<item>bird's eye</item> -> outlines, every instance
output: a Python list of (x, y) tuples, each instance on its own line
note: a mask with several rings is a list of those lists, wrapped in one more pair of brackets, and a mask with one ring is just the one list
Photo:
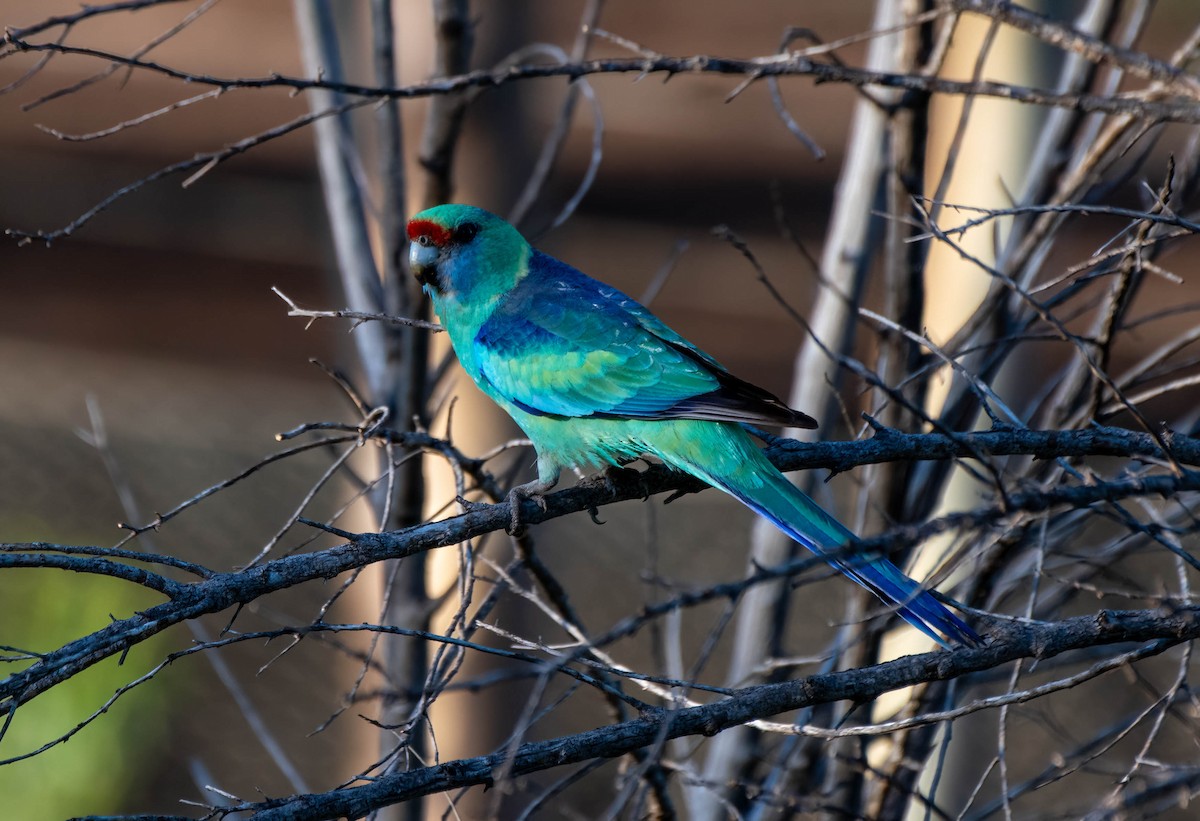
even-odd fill
[(417, 236), (416, 240), (417, 244), (423, 246), (427, 247), (432, 244), (432, 240), (429, 235), (424, 234)]
[(458, 226), (454, 233), (455, 240), (460, 243), (466, 243), (471, 241), (479, 232), (479, 225), (472, 222), (467, 222)]

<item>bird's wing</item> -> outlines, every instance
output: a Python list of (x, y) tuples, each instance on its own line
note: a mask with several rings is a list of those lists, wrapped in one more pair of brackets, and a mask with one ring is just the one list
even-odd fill
[(501, 302), (474, 339), (475, 351), (484, 380), (500, 395), (530, 413), (555, 416), (654, 419), (684, 418), (815, 427), (813, 419), (790, 409), (770, 393), (729, 375), (716, 361), (691, 345), (632, 299), (547, 256), (537, 253), (530, 263), (536, 273), (528, 274)]

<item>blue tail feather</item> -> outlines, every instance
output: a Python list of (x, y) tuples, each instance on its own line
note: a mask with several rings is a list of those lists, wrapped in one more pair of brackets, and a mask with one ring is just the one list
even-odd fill
[(916, 582), (884, 557), (836, 557), (830, 556), (854, 538), (854, 534), (789, 482), (751, 443), (747, 442), (748, 449), (741, 467), (730, 476), (715, 476), (693, 464), (676, 464), (681, 468), (736, 498), (815, 554), (824, 558), (838, 570), (872, 592), (890, 606), (908, 623), (943, 646), (948, 648), (953, 643), (976, 647), (983, 642), (977, 633)]
[[(945, 638), (969, 646), (977, 646), (981, 641), (979, 636), (957, 616), (886, 558), (856, 560), (849, 558), (827, 558), (831, 565), (873, 593), (895, 609), (904, 620), (944, 647), (950, 646)], [(770, 509), (760, 501), (723, 484), (718, 486), (770, 521), (783, 532), (817, 555), (823, 557), (844, 545), (853, 535), (798, 489), (783, 479), (788, 490), (786, 502), (792, 510), (784, 512)], [(833, 544), (817, 539), (790, 521), (798, 512), (806, 519), (819, 513), (827, 530), (830, 523), (845, 534)], [(782, 517), (788, 513), (793, 514), (787, 519)]]

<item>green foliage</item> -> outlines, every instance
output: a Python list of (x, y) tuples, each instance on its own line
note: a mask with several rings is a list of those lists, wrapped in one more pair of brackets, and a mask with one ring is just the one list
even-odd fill
[[(64, 742), (30, 758), (0, 767), (0, 792), (3, 817), (33, 821), (62, 818), (83, 813), (120, 811), (135, 785), (135, 775), (146, 776), (147, 760), (164, 741), (169, 723), (166, 691), (162, 686), (144, 686), (125, 694), (104, 714)], [(56, 570), (12, 570), (0, 575), (0, 645), (36, 653), (49, 651), (103, 626), (112, 617), (120, 618), (158, 601), (149, 591), (103, 577), (78, 575)], [(134, 649), (122, 663), (108, 659), (48, 691), (18, 710), (0, 745), (0, 758), (7, 759), (27, 754), (71, 731), (97, 710), (122, 686), (137, 678), (163, 656), (162, 642), (153, 640)], [(0, 678), (33, 664), (35, 660), (11, 659), (20, 654), (8, 649), (1, 654)]]

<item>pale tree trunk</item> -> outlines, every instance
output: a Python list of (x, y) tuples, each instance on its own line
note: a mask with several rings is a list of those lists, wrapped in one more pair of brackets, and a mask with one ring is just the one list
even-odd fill
[[(367, 159), (348, 113), (318, 119), (314, 125), (318, 160), (339, 272), (348, 305), (352, 310), (418, 317), (425, 311), (419, 291), (403, 269), (404, 223), (408, 209), (403, 131), (398, 100), (378, 104), (374, 115), (376, 157)], [(357, 327), (354, 336), (363, 382), (357, 387), (369, 408), (384, 408), (389, 426), (402, 431), (427, 422), (428, 331), (374, 322)], [(366, 38), (350, 18), (357, 10), (322, 0), (295, 0), (294, 9), (307, 74), (335, 81), (348, 79), (339, 44), (339, 29), (362, 41), (355, 53), (370, 52), (373, 81), (384, 88), (398, 84), (397, 33), (390, 0), (374, 0)], [(378, 717), (381, 726), (378, 759), (388, 771), (427, 759), (426, 725), (420, 714), (428, 664), (426, 643), (402, 639), (381, 642), (384, 698)], [(393, 530), (423, 522), (426, 484), (422, 458), (410, 458), (393, 465), (394, 453), (379, 448), (377, 463), (367, 475), (383, 477), (368, 498), (374, 529)], [(444, 95), (432, 99), (420, 148), (424, 176), (421, 208), (449, 198), (450, 173), (464, 105), (461, 95)], [(384, 624), (424, 630), (429, 626), (430, 606), (424, 554), (383, 565), (381, 597), (375, 609)], [(467, 70), (472, 35), (465, 0), (439, 0), (434, 5), (434, 22), (409, 14), (402, 23), (414, 30), (434, 31), (434, 75), (457, 74)], [(347, 100), (333, 91), (316, 90), (309, 97), (314, 112), (346, 104)], [(388, 808), (379, 818), (422, 818), (423, 802), (415, 801)], [(421, 73), (429, 74), (427, 59)]]
[[(863, 277), (869, 263), (871, 212), (885, 165), (887, 117), (877, 104), (861, 99), (855, 108), (845, 159), (836, 189), (833, 210), (821, 260), (821, 284), (809, 318), (812, 333), (797, 355), (789, 404), (827, 421), (837, 418), (837, 405), (825, 377), (836, 378), (836, 366), (826, 349), (841, 353), (852, 344), (852, 333)], [(735, 623), (733, 649), (726, 678), (727, 686), (747, 686), (758, 682), (755, 672), (775, 651), (786, 614), (787, 584), (782, 582), (757, 585), (742, 600)], [(710, 785), (733, 783), (753, 753), (753, 731), (743, 727), (724, 732), (711, 741), (703, 772), (703, 780)], [(753, 527), (751, 566), (776, 566), (787, 561), (797, 546), (766, 521), (758, 518)], [(866, 65), (873, 70), (902, 72), (903, 41), (898, 34), (872, 39)], [(694, 818), (712, 821), (724, 817), (725, 807), (711, 799), (708, 788), (693, 788), (689, 793), (689, 810)], [(884, 0), (878, 4), (872, 26), (876, 31), (902, 23), (906, 13), (901, 4)], [(791, 430), (784, 434), (802, 440), (815, 440), (817, 432)], [(895, 100), (896, 93), (875, 91), (875, 96)]]

